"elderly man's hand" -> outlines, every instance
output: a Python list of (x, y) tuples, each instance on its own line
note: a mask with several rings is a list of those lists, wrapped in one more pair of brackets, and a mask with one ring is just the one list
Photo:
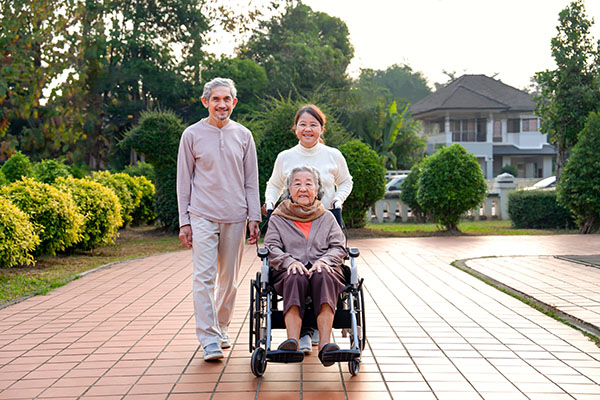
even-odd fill
[(308, 276), (310, 273), (302, 263), (298, 261), (296, 261), (291, 264), (290, 265), (287, 270), (287, 275), (293, 274), (306, 275)]
[(313, 265), (310, 271), (310, 274), (317, 273), (322, 273), (323, 270), (325, 270), (329, 273), (333, 273), (333, 267), (320, 260), (317, 260)]
[(179, 238), (183, 246), (187, 248), (187, 249), (191, 249), (192, 247), (192, 230), (190, 225), (185, 225), (181, 227), (180, 226)]
[(250, 221), (248, 225), (250, 235), (247, 241), (247, 243), (251, 245), (257, 243), (258, 240), (260, 236), (260, 232), (259, 225), (257, 221)]

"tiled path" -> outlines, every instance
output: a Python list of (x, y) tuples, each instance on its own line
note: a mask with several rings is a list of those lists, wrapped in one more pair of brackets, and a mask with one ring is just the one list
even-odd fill
[[(599, 254), (600, 235), (571, 235), (538, 237), (469, 237), (360, 240), (349, 243), (361, 249), (359, 268), (365, 283), (368, 339), (360, 374), (352, 378), (343, 364), (322, 368), (314, 352), (301, 364), (269, 364), (263, 379), (254, 378), (249, 369), (248, 322), (249, 280), (260, 266), (253, 247), (247, 247), (235, 316), (229, 334), (236, 341), (223, 362), (204, 363), (195, 337), (191, 295), (191, 256), (186, 251), (125, 262), (88, 275), (50, 293), (0, 310), (0, 399), (38, 398), (83, 399), (382, 399), (600, 399), (600, 349), (579, 332), (543, 314), (450, 265), (453, 260), (493, 256), (498, 257), (467, 261), (472, 266), (535, 292), (561, 306), (586, 309), (585, 318), (597, 318), (599, 272), (588, 267), (567, 265), (546, 256), (564, 254)], [(279, 340), (284, 332), (275, 331)]]

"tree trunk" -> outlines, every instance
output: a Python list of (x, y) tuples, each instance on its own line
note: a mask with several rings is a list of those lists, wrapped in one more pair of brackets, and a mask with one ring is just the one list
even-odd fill
[(557, 142), (556, 164), (556, 173), (555, 171), (556, 179), (557, 184), (560, 180), (562, 172), (563, 167), (564, 169), (566, 151), (567, 149), (565, 145), (562, 141)]
[(593, 216), (587, 216), (583, 222), (580, 229), (580, 233), (583, 234), (590, 234), (595, 232), (597, 228), (598, 224), (598, 220), (597, 217)]

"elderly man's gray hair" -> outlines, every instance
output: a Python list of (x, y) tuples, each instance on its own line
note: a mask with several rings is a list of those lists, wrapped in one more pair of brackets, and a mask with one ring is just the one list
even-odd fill
[(228, 78), (216, 77), (210, 81), (205, 84), (204, 87), (202, 96), (208, 100), (210, 96), (210, 93), (213, 88), (221, 86), (228, 87), (233, 98), (237, 98), (237, 92), (234, 81)]
[(310, 172), (313, 176), (314, 181), (316, 185), (317, 195), (317, 199), (321, 199), (323, 195), (324, 191), (321, 182), (320, 173), (317, 169), (309, 165), (305, 165), (293, 168), (287, 178), (286, 183), (286, 187), (283, 194), (283, 199), (290, 199), (291, 197), (289, 188), (296, 173), (305, 171)]

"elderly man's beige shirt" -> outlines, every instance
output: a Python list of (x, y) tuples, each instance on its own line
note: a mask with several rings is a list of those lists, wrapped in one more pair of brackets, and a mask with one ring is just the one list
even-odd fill
[(252, 221), (261, 221), (258, 185), (258, 170), (255, 144), (251, 132), (239, 123), (231, 120), (221, 129), (202, 120), (187, 128), (182, 135), (179, 148), (177, 164), (177, 190), (180, 226), (190, 224), (190, 214), (202, 217), (215, 222), (224, 223), (242, 222), (248, 218)]

